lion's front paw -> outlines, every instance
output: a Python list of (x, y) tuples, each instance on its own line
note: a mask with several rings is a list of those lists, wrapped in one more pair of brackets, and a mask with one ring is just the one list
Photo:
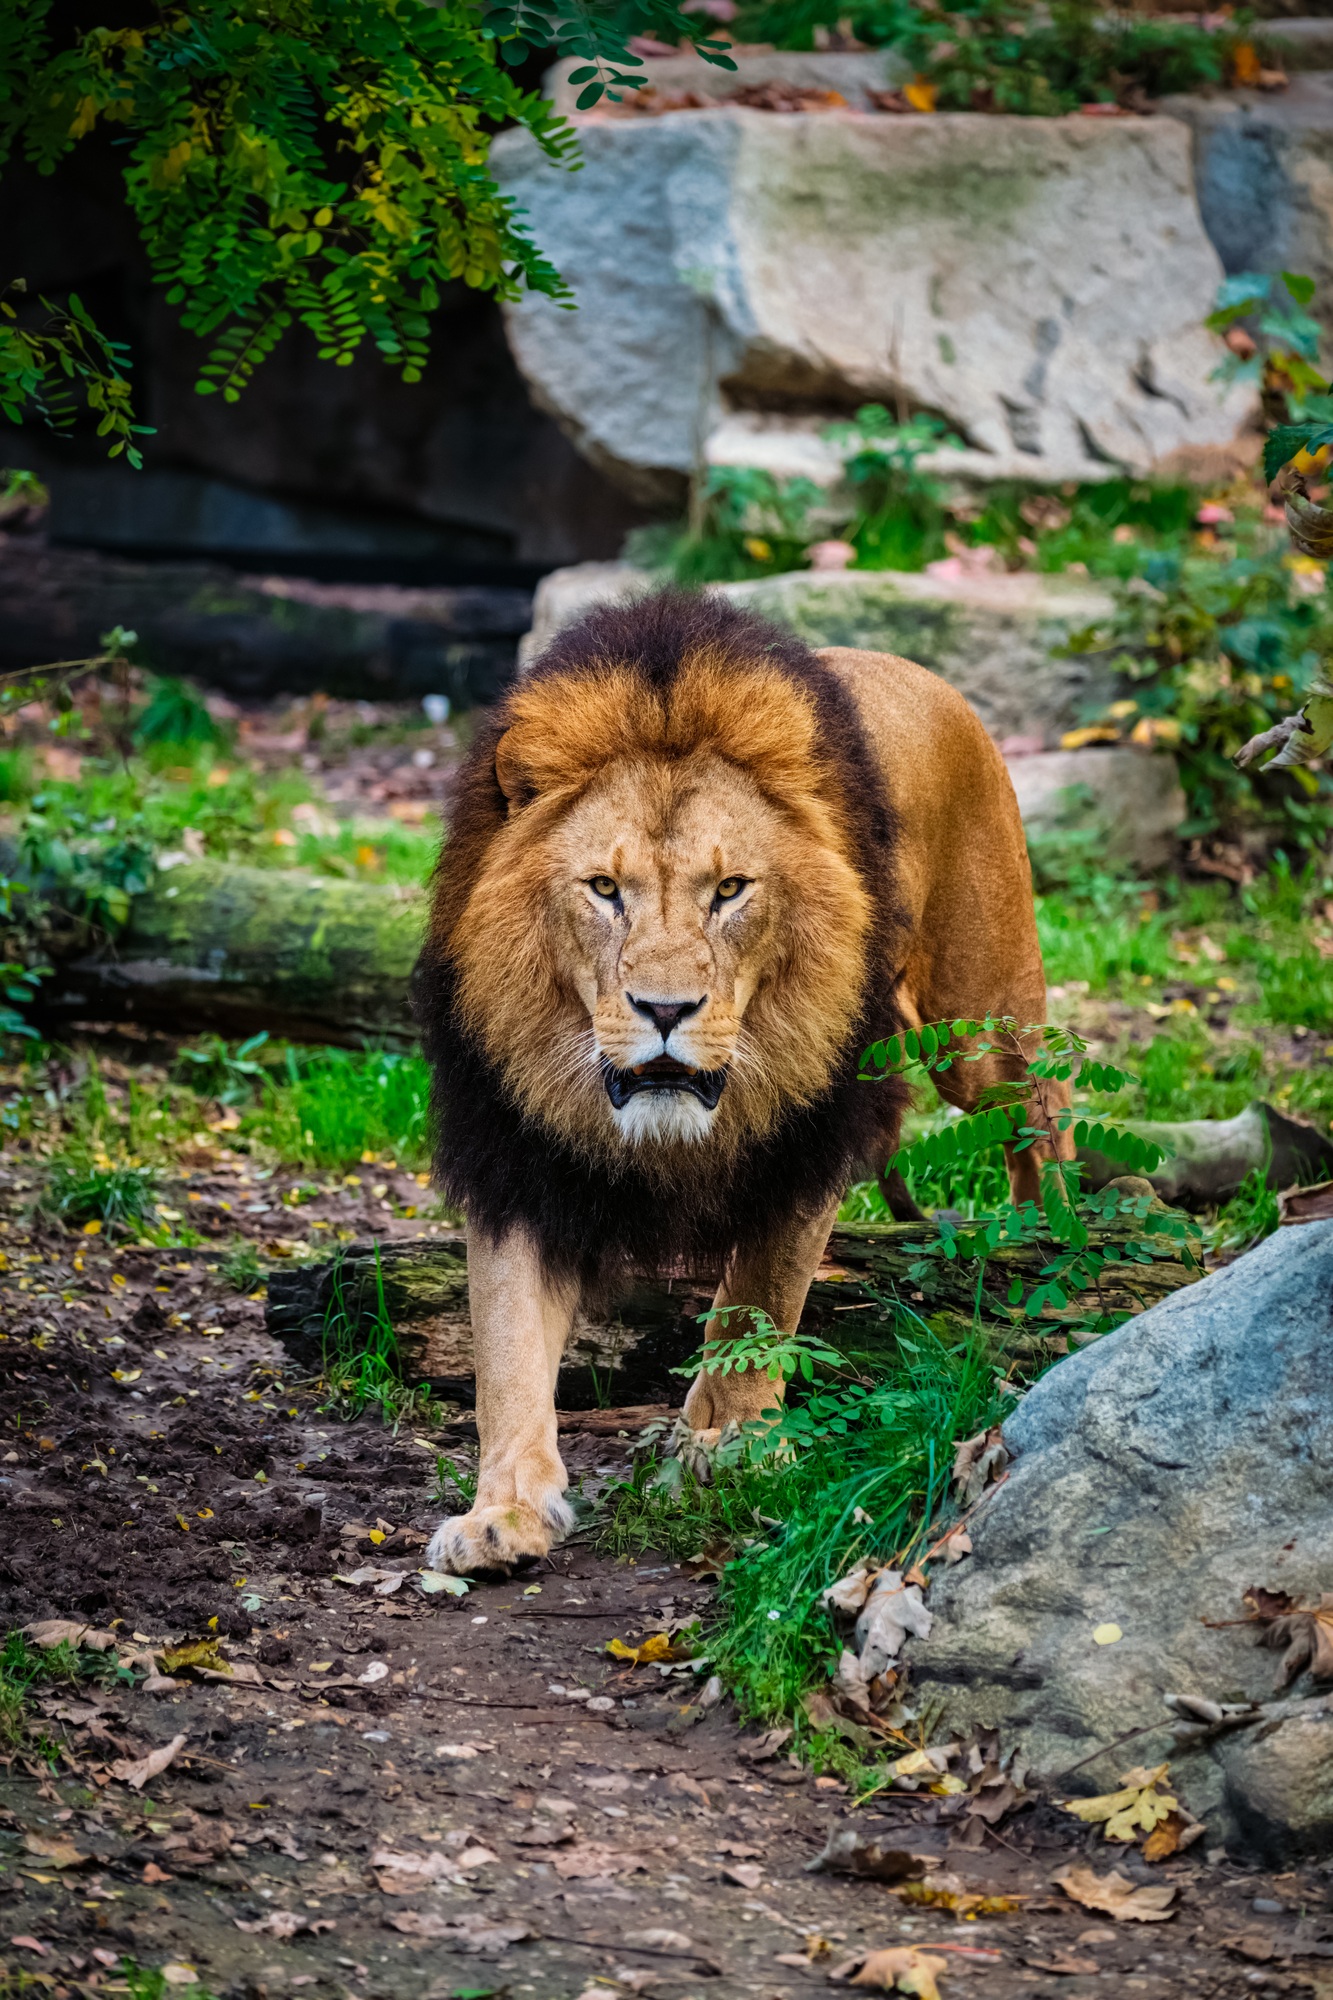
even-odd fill
[(523, 1501), (474, 1508), (470, 1513), (445, 1519), (435, 1531), (426, 1551), (429, 1566), (457, 1574), (506, 1573), (540, 1559), (572, 1525), (573, 1515), (563, 1499), (549, 1503), (541, 1513)]
[(714, 1474), (714, 1463), (719, 1445), (727, 1438), (737, 1435), (737, 1428), (733, 1425), (697, 1429), (683, 1413), (676, 1421), (667, 1445), (668, 1455), (678, 1457), (700, 1485), (711, 1484)]

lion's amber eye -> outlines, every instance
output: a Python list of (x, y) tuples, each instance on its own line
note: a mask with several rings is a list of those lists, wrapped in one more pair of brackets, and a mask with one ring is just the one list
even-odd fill
[(718, 884), (715, 894), (718, 901), (729, 901), (738, 896), (746, 885), (746, 878), (735, 876), (726, 878)]
[(589, 879), (588, 885), (598, 897), (607, 900), (613, 900), (619, 895), (618, 886), (614, 879), (606, 875), (596, 875)]

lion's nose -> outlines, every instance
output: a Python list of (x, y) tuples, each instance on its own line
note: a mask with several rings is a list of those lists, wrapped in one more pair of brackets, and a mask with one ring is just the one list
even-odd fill
[(665, 1045), (678, 1023), (699, 1011), (703, 1003), (702, 999), (694, 1001), (657, 1001), (627, 995), (631, 1006), (637, 1011), (651, 1019), (658, 1029)]

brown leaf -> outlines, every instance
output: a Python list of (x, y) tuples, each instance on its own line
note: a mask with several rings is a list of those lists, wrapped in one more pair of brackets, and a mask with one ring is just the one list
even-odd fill
[(830, 1872), (895, 1883), (921, 1878), (926, 1872), (927, 1858), (862, 1834), (856, 1827), (831, 1828), (824, 1850), (806, 1865), (808, 1872)]
[(723, 1879), (743, 1888), (753, 1891), (760, 1887), (764, 1878), (764, 1870), (760, 1864), (748, 1862), (732, 1862), (723, 1866), (720, 1872)]
[(448, 1941), (454, 1950), (468, 1954), (496, 1954), (513, 1944), (531, 1939), (536, 1933), (522, 1921), (498, 1922), (483, 1912), (469, 1912), (464, 1916), (447, 1917), (435, 1912), (407, 1911), (389, 1913), (384, 1920), (387, 1925), (407, 1936), (430, 1941)]
[(114, 1649), (116, 1642), (113, 1634), (95, 1627), (85, 1622), (60, 1619), (33, 1622), (22, 1628), (25, 1637), (40, 1649), (46, 1650), (64, 1643), (101, 1652)]
[(1177, 1890), (1174, 1885), (1156, 1885), (1137, 1887), (1116, 1869), (1101, 1878), (1089, 1867), (1070, 1865), (1051, 1878), (1070, 1898), (1084, 1907), (1109, 1913), (1116, 1921), (1160, 1922), (1172, 1917)]
[(150, 1860), (144, 1866), (141, 1877), (142, 1881), (149, 1886), (156, 1886), (174, 1880), (174, 1876), (168, 1872), (163, 1870), (154, 1862)]
[(1286, 1687), (1307, 1669), (1316, 1680), (1333, 1680), (1333, 1593), (1323, 1593), (1317, 1607), (1299, 1607), (1265, 1621), (1259, 1643), (1272, 1649), (1285, 1648), (1277, 1677), (1278, 1688)]
[(588, 1842), (552, 1855), (552, 1864), (561, 1879), (597, 1878), (648, 1869), (648, 1863), (642, 1855), (628, 1849)]
[(960, 1501), (965, 1507), (980, 1498), (985, 1489), (1005, 1471), (1009, 1463), (1009, 1454), (999, 1424), (960, 1443), (956, 1447), (953, 1474)]
[(33, 1833), (25, 1833), (23, 1846), (28, 1853), (44, 1860), (50, 1865), (60, 1870), (81, 1867), (90, 1857), (77, 1850), (71, 1841), (66, 1838), (52, 1838)]
[(110, 1775), (140, 1792), (148, 1782), (159, 1775), (173, 1762), (186, 1743), (188, 1737), (182, 1732), (166, 1744), (136, 1760), (127, 1758), (115, 1761), (110, 1767)]
[(255, 1921), (234, 1920), (236, 1928), (251, 1934), (267, 1934), (283, 1940), (288, 1940), (303, 1932), (314, 1934), (335, 1929), (337, 1920), (324, 1918), (308, 1918), (296, 1912), (287, 1910), (276, 1910)]

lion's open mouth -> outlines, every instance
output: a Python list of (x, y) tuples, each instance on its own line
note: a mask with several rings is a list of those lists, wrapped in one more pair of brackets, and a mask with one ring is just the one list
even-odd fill
[(710, 1111), (716, 1108), (726, 1081), (726, 1070), (705, 1071), (693, 1069), (669, 1056), (664, 1055), (630, 1069), (617, 1069), (608, 1062), (603, 1065), (605, 1087), (613, 1107), (620, 1110), (639, 1092), (677, 1091), (692, 1094)]

